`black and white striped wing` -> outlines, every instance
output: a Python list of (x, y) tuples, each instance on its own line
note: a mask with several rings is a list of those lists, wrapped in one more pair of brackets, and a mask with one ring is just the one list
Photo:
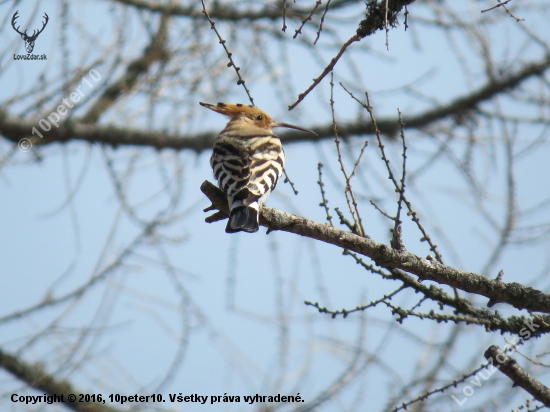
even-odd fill
[(219, 188), (229, 196), (233, 195), (245, 187), (250, 177), (250, 157), (246, 151), (240, 150), (234, 146), (229, 142), (225, 142), (221, 141), (214, 144), (213, 152), (210, 161), (214, 175), (218, 183)]
[(279, 178), (282, 176), (285, 157), (283, 149), (279, 139), (275, 137), (264, 143), (256, 147), (252, 155), (250, 182), (248, 186), (249, 190), (262, 196), (269, 193), (274, 190)]
[(245, 205), (250, 204), (269, 194), (275, 187), (279, 178), (282, 174), (284, 162), (284, 152), (279, 139), (273, 136), (253, 138), (247, 138), (245, 148), (242, 141), (227, 138), (218, 140), (214, 145), (214, 149), (211, 158), (211, 165), (219, 186), (229, 197), (233, 196), (235, 200), (242, 200)]

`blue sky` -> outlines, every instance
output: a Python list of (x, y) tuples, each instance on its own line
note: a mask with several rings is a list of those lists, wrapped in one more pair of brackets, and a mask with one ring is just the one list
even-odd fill
[[(356, 400), (382, 411), (386, 401), (417, 369), (449, 334), (451, 327), (413, 319), (397, 325), (389, 309), (381, 305), (366, 313), (333, 320), (302, 303), (305, 299), (333, 309), (350, 308), (376, 300), (400, 286), (365, 271), (337, 248), (285, 233), (225, 235), (225, 222), (205, 224), (202, 209), (210, 205), (198, 188), (205, 179), (212, 180), (208, 152), (198, 153), (128, 147), (115, 149), (75, 142), (18, 152), (0, 170), (1, 215), (0, 259), (5, 287), (0, 288), (0, 317), (74, 290), (107, 267), (139, 236), (143, 228), (120, 206), (108, 163), (122, 180), (127, 202), (135, 207), (138, 218), (146, 221), (165, 209), (172, 221), (141, 241), (121, 266), (109, 273), (80, 298), (40, 311), (22, 320), (0, 323), (2, 349), (21, 352), (28, 362), (43, 362), (49, 371), (69, 380), (84, 392), (132, 394), (173, 393), (212, 395), (297, 394), (309, 401), (345, 371), (358, 345), (369, 368), (325, 410), (350, 408)], [(389, 52), (382, 31), (348, 51), (360, 76), (356, 77), (346, 59), (337, 65), (335, 94), (337, 121), (344, 122), (367, 114), (337, 84), (342, 80), (360, 99), (368, 89), (378, 117), (395, 116), (399, 107), (405, 118), (480, 86), (485, 80), (476, 42), (463, 38), (456, 40), (471, 73), (458, 63), (446, 38), (434, 27), (420, 27), (420, 18), (430, 15), (422, 4), (411, 6), (411, 30), (391, 30)], [(480, 211), (452, 155), (443, 155), (409, 186), (409, 196), (448, 263), (470, 271), (481, 271), (498, 236)], [(287, 145), (287, 171), (300, 192), (294, 197), (288, 184), (280, 183), (267, 205), (321, 221), (325, 220), (318, 184), (317, 163), (322, 160), (329, 204), (347, 211), (333, 141), (316, 145), (308, 143)], [(113, 20), (128, 19), (124, 57), (139, 55), (146, 41), (142, 21), (133, 13), (109, 13), (112, 2), (78, 2), (70, 5), (71, 24), (82, 28), (67, 39), (71, 65), (94, 68), (107, 80), (112, 55), (101, 50), (115, 50)], [(22, 25), (34, 10), (33, 28), (46, 10), (51, 21), (37, 41), (35, 53), (47, 53), (47, 62), (10, 61), (10, 56), (3, 56), (0, 82), (5, 98), (39, 87), (58, 88), (62, 71), (58, 3), (23, 1), (17, 4)], [(374, 240), (389, 242), (389, 223), (368, 202), (372, 199), (392, 214), (396, 205), (375, 140), (371, 138), (354, 182), (367, 232)], [(479, 126), (472, 167), (487, 193), (485, 201), (492, 218), (502, 223), (505, 208), (506, 170), (504, 144), (497, 124)], [(328, 78), (292, 113), (271, 80), (242, 65), (258, 78), (250, 86), (256, 104), (280, 120), (307, 126), (330, 123), (330, 87)], [(506, 252), (490, 272), (491, 277), (505, 267), (505, 279), (547, 289), (548, 243), (518, 245)], [(519, 207), (526, 209), (545, 199), (550, 170), (546, 160), (550, 154), (547, 140), (514, 165)], [(175, 119), (169, 105), (160, 105), (155, 122), (184, 134), (203, 130), (220, 131), (225, 120), (197, 105), (217, 92), (203, 85), (196, 102), (185, 102)], [(484, 334), (478, 327), (467, 326), (442, 376), (452, 382), (458, 370), (483, 363), (482, 351), (492, 343), (505, 344), (501, 336)], [(540, 55), (535, 46), (520, 44), (511, 19), (486, 32), (496, 59), (517, 55), (528, 61)], [(100, 122), (139, 129), (145, 121), (147, 98), (139, 94), (121, 103)], [(290, 45), (288, 53), (292, 83), (300, 93), (322, 69), (301, 47)], [(408, 132), (409, 177), (422, 168), (441, 143), (428, 133)], [(23, 43), (9, 26), (13, 3), (0, 4), (0, 16), (7, 16), (0, 33), (11, 53), (24, 53)], [(424, 257), (430, 251), (411, 222), (404, 223), (404, 236), (407, 249)], [(541, 127), (520, 126), (515, 152), (535, 141)], [(246, 103), (244, 91), (234, 84), (217, 100)], [(401, 142), (386, 144), (392, 164), (400, 174)], [(468, 149), (465, 131), (451, 143), (452, 153), (461, 157)], [(480, 10), (478, 2), (466, 2), (455, 10), (462, 18)], [(420, 297), (408, 291), (392, 303), (412, 307)], [(162, 88), (162, 96), (180, 99), (185, 90), (174, 85)], [(493, 383), (478, 390), (470, 405), (491, 396)], [(208, 406), (209, 410), (255, 410), (242, 404)], [(16, 114), (33, 103), (33, 98), (14, 102), (8, 110)], [(364, 141), (354, 136), (345, 149), (355, 157)], [(461, 410), (450, 398), (451, 392), (442, 396), (442, 410)], [(234, 48), (236, 61), (251, 62), (246, 49)], [(173, 360), (181, 360), (167, 385), (162, 384)], [(356, 28), (338, 25), (340, 38), (348, 38)], [(19, 383), (0, 375), (7, 388), (23, 391)], [(418, 79), (414, 87), (424, 98), (399, 88)], [(13, 148), (10, 142), (1, 141), (0, 159)], [(544, 215), (536, 214), (521, 223), (544, 222)], [(529, 14), (533, 28), (545, 21)], [(327, 62), (335, 50), (319, 51)], [(61, 90), (53, 100), (61, 102), (68, 94)], [(50, 111), (27, 115), (37, 121)], [(206, 406), (186, 405), (185, 410), (204, 410)], [(82, 114), (84, 107), (76, 105), (70, 115)], [(510, 107), (518, 116), (529, 109)], [(501, 106), (507, 111), (511, 103), (502, 98)], [(426, 302), (423, 312), (438, 306)], [(31, 342), (31, 337), (42, 331), (40, 339)], [(184, 111), (196, 106), (193, 117)], [(486, 299), (473, 298), (482, 307)], [(373, 353), (385, 362), (369, 359)], [(48, 81), (39, 83), (43, 71)], [(348, 168), (354, 161), (346, 155)]]

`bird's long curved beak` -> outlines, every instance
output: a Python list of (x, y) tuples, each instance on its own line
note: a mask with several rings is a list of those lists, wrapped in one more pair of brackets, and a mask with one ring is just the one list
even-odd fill
[(298, 130), (318, 136), (319, 135), (315, 132), (298, 126), (291, 124), (282, 122), (278, 122), (274, 121), (271, 125), (272, 128), (277, 127), (283, 127)]

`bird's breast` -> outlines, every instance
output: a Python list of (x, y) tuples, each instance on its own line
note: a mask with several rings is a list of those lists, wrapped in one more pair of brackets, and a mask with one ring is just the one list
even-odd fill
[(221, 133), (214, 142), (214, 146), (225, 145), (229, 145), (240, 151), (252, 154), (259, 152), (282, 148), (280, 140), (277, 136), (271, 135), (252, 135), (244, 137), (229, 134)]

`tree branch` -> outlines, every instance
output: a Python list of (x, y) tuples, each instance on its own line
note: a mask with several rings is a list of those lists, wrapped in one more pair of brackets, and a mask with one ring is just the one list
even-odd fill
[(550, 332), (550, 316), (546, 315), (537, 315), (541, 320), (532, 318), (527, 320), (524, 316), (517, 316), (513, 315), (505, 318), (497, 311), (491, 311), (486, 309), (474, 307), (470, 301), (464, 298), (459, 298), (450, 296), (442, 289), (433, 285), (428, 285), (419, 282), (412, 276), (399, 269), (392, 269), (391, 273), (394, 279), (402, 281), (404, 284), (432, 300), (453, 308), (459, 313), (471, 316), (479, 320), (483, 320), (487, 322), (487, 329), (493, 331), (507, 332), (512, 334), (519, 335), (524, 328), (527, 322), (540, 326), (532, 332), (531, 338), (540, 336)]
[[(97, 402), (79, 402), (78, 394), (82, 392), (74, 388), (71, 384), (66, 381), (57, 380), (52, 376), (45, 372), (42, 366), (38, 364), (29, 364), (22, 361), (17, 357), (0, 350), (0, 367), (16, 377), (29, 386), (52, 395), (63, 396), (63, 404), (74, 411), (81, 412), (118, 412), (118, 410)], [(68, 397), (71, 393), (77, 396), (75, 402), (69, 402)]]
[(81, 120), (84, 123), (96, 123), (102, 114), (106, 112), (116, 101), (122, 95), (127, 93), (133, 89), (136, 85), (140, 76), (148, 71), (152, 64), (157, 61), (162, 61), (166, 59), (168, 54), (165, 48), (165, 44), (167, 39), (168, 21), (168, 14), (162, 14), (157, 32), (143, 52), (143, 55), (133, 60), (128, 66), (124, 75), (117, 81), (107, 87), (99, 98)]
[(340, 50), (323, 71), (303, 93), (299, 94), (298, 98), (293, 104), (289, 105), (289, 111), (294, 108), (322, 81), (327, 74), (333, 70), (336, 64), (346, 50), (351, 44), (375, 33), (376, 31), (384, 29), (389, 30), (389, 27), (396, 27), (398, 23), (397, 17), (400, 11), (407, 5), (414, 2), (416, 0), (393, 0), (378, 3), (377, 1), (368, 1), (367, 4), (366, 18), (360, 22), (355, 34), (343, 44)]
[(492, 345), (485, 351), (484, 356), (488, 360), (504, 374), (510, 378), (514, 382), (513, 386), (519, 386), (529, 393), (539, 401), (543, 403), (545, 406), (550, 407), (550, 389), (537, 380), (518, 364), (516, 360), (506, 355), (497, 345)]
[[(239, 8), (229, 4), (224, 4), (216, 2), (208, 5), (211, 17), (218, 20), (235, 21), (249, 20), (253, 21), (258, 20), (277, 20), (282, 19), (283, 15), (281, 8), (277, 7), (273, 4), (268, 4), (259, 9), (245, 8)], [(159, 3), (142, 0), (114, 0), (118, 3), (134, 7), (140, 10), (146, 10), (158, 13), (166, 13), (170, 15), (200, 19), (205, 18), (202, 14), (202, 9), (192, 2), (187, 6), (176, 4)], [(287, 8), (286, 17), (301, 19), (310, 12), (310, 7), (295, 7)], [(363, 2), (363, 0), (337, 0), (331, 3), (331, 9), (336, 9)]]
[[(463, 271), (440, 263), (429, 257), (425, 259), (409, 252), (397, 251), (390, 246), (370, 239), (301, 217), (274, 209), (265, 207), (261, 209), (260, 224), (268, 228), (268, 232), (276, 230), (292, 233), (318, 240), (361, 254), (370, 258), (379, 266), (391, 269), (399, 269), (417, 276), (423, 280), (430, 280), (489, 298), (492, 304), (501, 303), (507, 303), (519, 309), (550, 313), (550, 296), (540, 291), (530, 287), (526, 287), (516, 282), (511, 283), (499, 282), (472, 272)], [(215, 208), (227, 217), (228, 211), (226, 196), (212, 183), (205, 181), (201, 186), (201, 190), (210, 200)]]
[[(59, 128), (53, 128), (41, 139), (31, 135), (32, 128), (37, 126), (37, 122), (15, 118), (0, 109), (0, 134), (16, 144), (21, 138), (30, 138), (34, 145), (46, 145), (57, 142), (65, 143), (71, 140), (82, 140), (91, 143), (104, 143), (114, 146), (125, 145), (154, 147), (158, 149), (167, 148), (177, 150), (190, 149), (199, 152), (210, 149), (217, 132), (206, 132), (187, 136), (140, 130), (132, 130), (126, 127), (86, 125), (75, 119), (72, 123), (60, 123)], [(447, 105), (430, 109), (422, 113), (411, 116), (404, 116), (405, 129), (420, 129), (450, 117), (461, 117), (470, 110), (475, 110), (478, 105), (518, 86), (531, 77), (542, 75), (550, 66), (550, 54), (541, 60), (525, 65), (522, 69), (496, 80), (491, 80), (483, 86), (465, 96), (458, 97)], [(279, 134), (283, 143), (325, 140), (333, 137), (332, 123), (323, 126), (309, 127), (319, 136), (290, 131)], [(339, 125), (339, 130), (344, 136), (372, 134), (372, 122), (358, 121)], [(401, 127), (397, 121), (393, 118), (377, 119), (377, 126), (381, 133), (391, 137), (397, 136)]]

